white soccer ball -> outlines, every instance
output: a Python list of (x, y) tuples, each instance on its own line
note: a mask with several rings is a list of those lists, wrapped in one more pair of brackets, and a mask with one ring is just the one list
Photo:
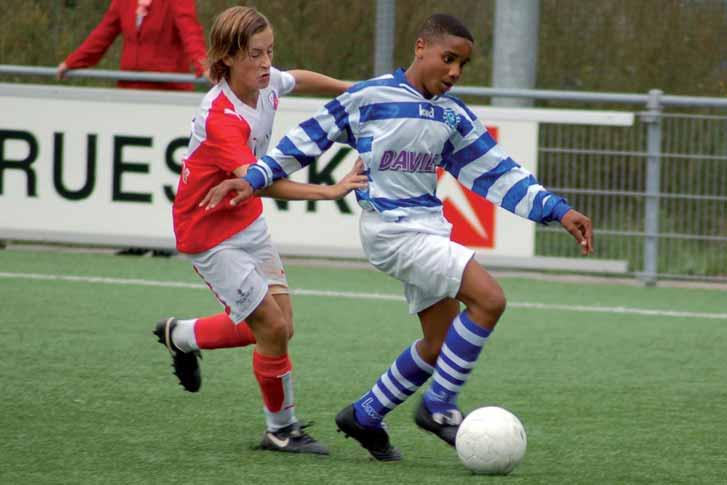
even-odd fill
[(490, 406), (479, 408), (469, 413), (460, 425), (456, 437), (456, 449), (459, 457), (466, 467), (475, 473), (493, 475), (505, 475), (511, 472), (523, 459), (527, 445), (527, 437), (523, 425), (517, 417), (501, 407)]

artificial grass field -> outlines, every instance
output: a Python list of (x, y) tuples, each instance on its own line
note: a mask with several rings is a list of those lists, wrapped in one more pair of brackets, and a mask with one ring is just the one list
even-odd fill
[[(331, 457), (289, 455), (253, 450), (264, 430), (259, 392), (251, 370), (251, 349), (207, 351), (202, 362), (203, 386), (197, 395), (183, 392), (171, 374), (169, 356), (151, 333), (154, 321), (166, 316), (199, 316), (219, 312), (219, 306), (184, 260), (9, 250), (0, 251), (0, 484), (88, 483), (302, 484), (306, 483), (426, 484), (430, 483), (585, 484), (723, 484), (727, 475), (727, 293), (723, 291), (567, 283), (500, 277), (510, 305), (488, 344), (459, 401), (464, 412), (483, 405), (502, 405), (521, 417), (528, 434), (528, 449), (523, 463), (508, 477), (472, 476), (459, 462), (454, 450), (414, 427), (412, 415), (419, 393), (387, 417), (392, 442), (402, 450), (404, 462), (374, 463), (359, 445), (337, 433), (332, 419), (339, 410), (367, 390), (403, 348), (420, 334), (416, 318), (408, 315), (405, 302), (365, 296), (293, 295), (296, 334), (291, 344), (299, 419), (316, 421), (309, 433), (331, 447)], [(298, 267), (287, 267), (292, 289), (402, 295), (399, 283), (371, 270)], [(527, 303), (589, 307), (620, 307), (656, 310), (655, 315), (523, 307)], [(104, 280), (48, 280), (48, 275), (108, 278)], [(667, 316), (658, 311), (707, 313), (713, 315)], [(188, 287), (152, 286), (150, 281), (185, 283)]]

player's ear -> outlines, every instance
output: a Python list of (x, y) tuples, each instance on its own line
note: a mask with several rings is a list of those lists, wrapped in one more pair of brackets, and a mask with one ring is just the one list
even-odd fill
[(231, 67), (234, 62), (234, 60), (233, 56), (227, 55), (225, 55), (222, 59), (223, 63), (228, 67)]
[(416, 39), (415, 46), (415, 58), (420, 61), (423, 57), (423, 53), (426, 46), (426, 40), (420, 37)]

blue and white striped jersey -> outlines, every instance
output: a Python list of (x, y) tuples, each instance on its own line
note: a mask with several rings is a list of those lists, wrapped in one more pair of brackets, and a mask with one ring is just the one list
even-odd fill
[(530, 173), (515, 162), (506, 154), (463, 102), (450, 94), (427, 99), (407, 82), (403, 69), (394, 73), (356, 84), (330, 102), (314, 116), (287, 133), (276, 147), (249, 169), (246, 178), (256, 190), (307, 166), (335, 142), (345, 143), (358, 151), (364, 162), (369, 179), (368, 190), (355, 193), (360, 205), (366, 210), (376, 211), (389, 220), (425, 213), (441, 212), (443, 205), (436, 195), (436, 166), (442, 166), (466, 187), (509, 211), (537, 222), (559, 220), (570, 208), (564, 199), (545, 190)]

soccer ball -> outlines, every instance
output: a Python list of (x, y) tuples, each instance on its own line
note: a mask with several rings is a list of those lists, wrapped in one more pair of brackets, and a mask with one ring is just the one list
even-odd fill
[(516, 416), (501, 407), (490, 406), (479, 408), (468, 414), (459, 427), (456, 437), (456, 449), (459, 457), (466, 467), (475, 473), (493, 475), (505, 475), (511, 472), (523, 459), (527, 444), (527, 436), (522, 424)]

